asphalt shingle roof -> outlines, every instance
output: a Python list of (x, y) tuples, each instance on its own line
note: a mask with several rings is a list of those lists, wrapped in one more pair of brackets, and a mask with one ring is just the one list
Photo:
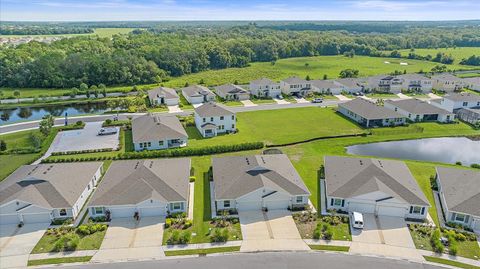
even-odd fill
[(366, 119), (375, 119), (396, 118), (404, 118), (404, 116), (392, 110), (386, 108), (382, 106), (379, 106), (372, 102), (361, 98), (356, 98), (356, 99), (343, 103), (338, 104), (339, 107), (342, 107), (357, 114)]
[(399, 100), (387, 100), (383, 102), (391, 104), (401, 109), (413, 114), (440, 114), (444, 115), (448, 114), (452, 114), (452, 113), (423, 101), (416, 99), (403, 99)]
[(284, 82), (288, 84), (302, 84), (307, 83), (307, 80), (299, 78), (300, 77), (293, 76), (295, 77), (290, 77), (286, 79), (282, 80)]
[(214, 87), (217, 93), (220, 92), (224, 94), (224, 95), (229, 94), (248, 94), (249, 92), (239, 86), (232, 84), (224, 84), (226, 85), (222, 85)]
[(175, 90), (170, 88), (163, 87), (159, 87), (149, 90), (147, 93), (149, 97), (149, 99), (154, 99), (159, 97), (163, 97), (167, 99), (179, 98), (179, 97)]
[(213, 102), (207, 102), (209, 103), (205, 103), (200, 106), (197, 107), (193, 110), (201, 117), (213, 117), (231, 115), (235, 113), (233, 112), (225, 106), (224, 105)]
[(182, 92), (191, 97), (197, 97), (207, 95), (214, 96), (214, 94), (211, 90), (204, 86), (198, 85), (193, 85), (181, 89), (182, 91)]
[(466, 92), (462, 92), (460, 93), (451, 93), (444, 96), (443, 97), (444, 99), (448, 99), (454, 101), (459, 101), (457, 102), (463, 101), (467, 101), (480, 102), (480, 95), (472, 93)]
[(176, 116), (167, 116), (161, 115), (148, 114), (132, 119), (132, 135), (134, 143), (152, 141), (158, 141), (166, 139), (187, 138), (188, 136), (185, 130), (179, 120)]
[(269, 85), (276, 84), (278, 83), (274, 82), (271, 80), (267, 78), (262, 78), (260, 79), (254, 80), (249, 83), (251, 84), (264, 86)]

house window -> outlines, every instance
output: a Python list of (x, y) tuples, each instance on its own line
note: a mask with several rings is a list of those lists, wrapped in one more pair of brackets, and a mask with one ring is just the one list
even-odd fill
[(103, 207), (95, 207), (94, 209), (94, 213), (95, 215), (99, 214), (103, 214)]
[(164, 145), (164, 141), (159, 141), (159, 146), (163, 146)]
[(229, 200), (225, 200), (224, 202), (223, 200), (223, 207), (226, 208), (230, 207), (230, 201)]
[(149, 142), (147, 143), (148, 147), (151, 147), (151, 142)]
[(66, 209), (60, 209), (59, 213), (61, 217), (62, 216), (66, 216), (67, 214), (67, 213)]
[(233, 123), (231, 128), (234, 129), (235, 129), (235, 125)]
[(297, 196), (296, 199), (296, 203), (303, 203), (303, 197), (301, 196)]
[(211, 116), (210, 121), (213, 122), (214, 118), (212, 117)]
[(203, 122), (205, 123), (206, 122), (206, 118), (203, 118)]
[(224, 120), (224, 116), (220, 116), (220, 120)]
[(463, 214), (455, 213), (452, 218), (453, 218), (454, 221), (459, 222), (466, 223), (468, 222), (468, 218), (467, 215)]
[(175, 202), (177, 203), (172, 203), (171, 205), (171, 209), (174, 211), (182, 210), (182, 205), (184, 205), (180, 202)]
[(89, 183), (87, 186), (87, 190), (90, 190), (91, 187)]
[(344, 205), (344, 201), (343, 199), (333, 198), (331, 200), (331, 206), (338, 206), (343, 207)]
[(235, 118), (234, 114), (233, 116), (232, 114), (232, 120), (236, 119)]
[(463, 102), (463, 104), (461, 104), (465, 107), (468, 106), (468, 102)]
[(411, 206), (410, 209), (410, 214), (423, 214), (424, 212), (424, 207), (416, 206)]

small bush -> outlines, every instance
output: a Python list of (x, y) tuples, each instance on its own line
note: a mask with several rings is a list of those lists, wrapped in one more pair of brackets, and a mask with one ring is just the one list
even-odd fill
[(186, 244), (190, 241), (191, 237), (191, 232), (189, 231), (184, 231), (182, 232), (181, 233), (179, 239), (179, 244)]
[(193, 221), (191, 220), (186, 220), (184, 224), (183, 229), (187, 229), (191, 227), (193, 225)]
[(320, 226), (317, 225), (317, 226), (314, 231), (313, 234), (313, 238), (316, 239), (320, 239), (322, 234)]
[(195, 176), (190, 176), (189, 178), (189, 182), (195, 182), (196, 178)]
[(172, 219), (168, 218), (165, 220), (165, 228), (169, 228), (170, 227), (172, 223)]
[(78, 233), (84, 236), (89, 235), (90, 235), (90, 230), (88, 226), (86, 225), (80, 225), (77, 229), (77, 233)]
[(191, 232), (189, 231), (185, 231), (181, 232), (178, 230), (174, 230), (171, 235), (167, 240), (167, 244), (171, 245), (176, 244), (187, 244), (190, 240), (191, 236)]
[(211, 241), (214, 242), (225, 242), (228, 240), (229, 236), (229, 230), (227, 229), (223, 229), (215, 228), (213, 231), (211, 236), (210, 237)]
[(433, 250), (438, 253), (443, 253), (444, 249), (444, 247), (440, 240), (441, 234), (440, 230), (439, 229), (435, 229), (435, 230), (432, 234), (430, 239), (432, 246)]

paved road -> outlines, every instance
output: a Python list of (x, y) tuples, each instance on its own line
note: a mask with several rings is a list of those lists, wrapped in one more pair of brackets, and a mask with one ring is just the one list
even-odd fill
[[(132, 268), (139, 269), (169, 269), (173, 268), (180, 269), (215, 268), (244, 269), (276, 268), (277, 269), (307, 269), (318, 268), (341, 269), (374, 269), (378, 268), (399, 269), (432, 269), (443, 268), (428, 264), (414, 263), (401, 260), (384, 259), (373, 257), (357, 256), (340, 253), (306, 252), (299, 253), (289, 252), (277, 252), (275, 253), (259, 253), (239, 254), (189, 258), (180, 258), (152, 261), (135, 262), (92, 264), (84, 264), (76, 266), (69, 266), (65, 268), (78, 269), (82, 268), (93, 269), (128, 269)], [(50, 268), (59, 268), (57, 266)]]
[[(333, 106), (345, 101), (333, 100), (328, 100), (321, 104), (305, 103), (277, 104), (268, 104), (248, 107), (240, 106), (234, 107), (230, 107), (231, 110), (235, 112), (242, 112), (264, 110), (282, 109), (291, 108), (305, 107), (324, 106)], [(0, 134), (12, 133), (24, 130), (33, 129), (38, 127), (38, 119), (37, 121), (33, 121), (17, 123), (5, 125), (0, 125)], [(113, 119), (114, 115), (110, 114), (111, 115), (102, 115), (84, 116), (70, 117), (68, 122), (73, 123), (79, 120), (86, 122), (94, 122), (103, 121), (107, 119)], [(118, 119), (122, 120), (127, 119), (127, 116), (131, 116), (134, 117), (142, 114), (141, 112), (136, 114), (120, 114)], [(177, 113), (172, 113), (169, 115), (187, 115), (193, 113), (193, 110), (187, 110)], [(64, 125), (64, 118), (57, 118), (55, 121), (55, 125)], [(168, 112), (161, 112), (166, 114)]]

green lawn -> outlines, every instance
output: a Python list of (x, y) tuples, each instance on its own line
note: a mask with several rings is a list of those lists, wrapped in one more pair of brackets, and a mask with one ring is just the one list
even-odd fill
[[(94, 250), (99, 249), (105, 235), (106, 231), (99, 231), (89, 235), (84, 236), (80, 236), (80, 240), (78, 246), (75, 250)], [(55, 243), (61, 238), (57, 236), (45, 233), (38, 243), (36, 245), (32, 251), (32, 254), (44, 253), (53, 252), (54, 247)]]
[[(449, 48), (427, 49), (416, 49), (415, 48), (414, 53), (421, 56), (425, 56), (430, 55), (434, 58), (438, 52), (449, 54), (451, 54), (454, 58), (455, 59), (454, 63), (459, 63), (463, 58), (467, 58), (473, 55), (480, 55), (480, 47), (459, 47), (455, 48)], [(399, 50), (399, 51), (402, 55), (403, 56), (407, 56), (410, 52), (409, 48), (404, 50)]]
[(38, 154), (12, 154), (8, 155), (0, 155), (0, 182), (4, 179), (19, 167), (23, 165), (28, 164), (36, 160), (39, 156)]
[(276, 102), (272, 99), (251, 99), (251, 101), (255, 104), (261, 105), (262, 104), (275, 104)]
[[(303, 239), (312, 239), (315, 228), (319, 225), (323, 226), (326, 223), (319, 218), (315, 221), (308, 222), (304, 222), (295, 220), (296, 224), (300, 234)], [(332, 240), (350, 241), (352, 240), (349, 223), (341, 223), (337, 225), (330, 225), (331, 229), (332, 227), (333, 235)]]
[(346, 246), (342, 246), (324, 245), (309, 245), (309, 247), (313, 250), (320, 250), (331, 251), (348, 252), (350, 247)]
[(425, 260), (436, 263), (452, 266), (460, 268), (469, 269), (479, 269), (480, 267), (463, 263), (455, 261), (453, 261), (437, 257), (428, 256), (424, 256)]
[(136, 28), (95, 28), (94, 33), (100, 37), (111, 37), (116, 34), (127, 34), (134, 30)]
[(232, 247), (221, 247), (215, 248), (201, 249), (181, 250), (169, 251), (165, 251), (165, 255), (168, 256), (190, 255), (205, 255), (214, 253), (231, 252), (235, 252), (240, 250), (240, 246), (236, 246)]
[(37, 260), (29, 260), (28, 262), (28, 266), (35, 266), (46, 265), (57, 264), (74, 263), (85, 262), (89, 262), (93, 256), (82, 256), (80, 257), (71, 257), (57, 258), (53, 258)]

